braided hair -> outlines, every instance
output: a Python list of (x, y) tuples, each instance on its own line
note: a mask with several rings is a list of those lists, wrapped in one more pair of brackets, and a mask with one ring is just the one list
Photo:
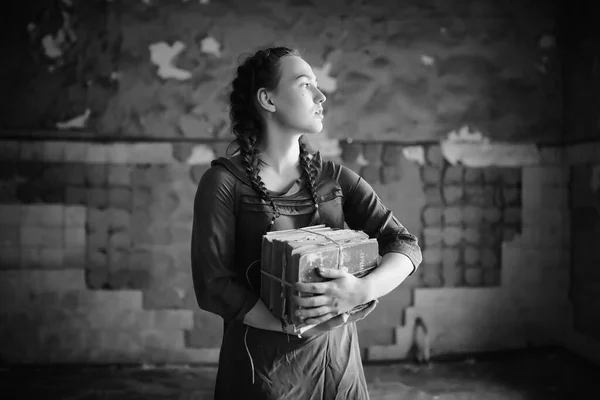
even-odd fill
[[(237, 74), (232, 83), (232, 90), (230, 94), (230, 114), (231, 126), (235, 139), (231, 144), (238, 144), (235, 153), (240, 152), (246, 174), (253, 188), (260, 196), (264, 200), (270, 204), (273, 213), (270, 224), (273, 225), (276, 219), (280, 214), (279, 209), (273, 199), (269, 194), (259, 174), (260, 168), (264, 163), (259, 157), (258, 140), (265, 130), (265, 124), (258, 111), (255, 99), (257, 91), (261, 88), (273, 91), (277, 86), (281, 76), (280, 65), (284, 57), (293, 56), (299, 56), (298, 51), (284, 47), (275, 47), (267, 49), (260, 50), (246, 58), (244, 62), (237, 68)], [(307, 185), (314, 201), (315, 209), (313, 219), (318, 218), (318, 199), (316, 189), (317, 168), (312, 160), (312, 156), (304, 143), (300, 140), (300, 162)]]

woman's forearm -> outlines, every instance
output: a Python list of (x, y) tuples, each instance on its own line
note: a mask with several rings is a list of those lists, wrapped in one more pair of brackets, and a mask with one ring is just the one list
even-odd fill
[(381, 297), (389, 293), (404, 281), (410, 274), (413, 271), (414, 267), (410, 259), (405, 255), (400, 253), (390, 252), (383, 256), (378, 267), (373, 270), (367, 275), (361, 278), (361, 282), (363, 286), (362, 292), (364, 296), (363, 304)]
[[(367, 303), (383, 296), (387, 294), (400, 285), (413, 270), (413, 265), (410, 259), (404, 254), (391, 252), (383, 256), (378, 267), (373, 270), (367, 275), (360, 279), (362, 287), (363, 301), (360, 303)], [(247, 325), (260, 329), (281, 332), (282, 330), (281, 321), (272, 314), (260, 298), (255, 305), (245, 316), (243, 322)]]
[(261, 329), (266, 330), (281, 332), (282, 330), (281, 321), (274, 316), (269, 310), (260, 298), (256, 303), (254, 307), (246, 314), (244, 318), (243, 323), (250, 326)]
[(295, 334), (302, 333), (314, 327), (316, 325), (304, 325), (298, 328), (297, 332), (292, 332), (293, 327), (286, 327), (287, 331), (284, 332), (281, 321), (270, 312), (262, 300), (260, 298), (254, 307), (245, 315), (243, 323), (250, 326), (260, 329), (288, 333), (293, 333)]

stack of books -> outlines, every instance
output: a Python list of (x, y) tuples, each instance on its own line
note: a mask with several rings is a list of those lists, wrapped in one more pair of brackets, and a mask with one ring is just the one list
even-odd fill
[[(333, 229), (321, 224), (305, 228), (271, 232), (264, 235), (262, 240), (261, 273), (261, 298), (274, 315), (285, 320), (288, 324), (301, 325), (294, 312), (300, 307), (295, 304), (293, 286), (297, 282), (321, 282), (326, 280), (318, 273), (317, 268), (346, 269), (350, 273), (358, 277), (366, 275), (379, 264), (378, 244), (376, 239), (370, 239), (365, 232), (346, 229)], [(355, 308), (352, 312), (367, 306), (361, 305)], [(299, 293), (300, 298), (311, 294)]]

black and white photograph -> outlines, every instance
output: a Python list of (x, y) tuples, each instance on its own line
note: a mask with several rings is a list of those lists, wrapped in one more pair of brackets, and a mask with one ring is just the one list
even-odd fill
[(592, 0), (25, 0), (4, 5), (0, 65), (0, 391), (6, 400), (572, 400), (597, 398), (600, 379), (600, 1)]

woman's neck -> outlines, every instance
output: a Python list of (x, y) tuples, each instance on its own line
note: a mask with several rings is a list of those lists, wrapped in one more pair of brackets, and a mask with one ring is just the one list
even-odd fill
[(273, 169), (277, 173), (282, 173), (292, 168), (297, 168), (299, 161), (299, 153), (300, 155), (299, 142), (300, 134), (283, 134), (277, 133), (275, 134), (266, 132), (263, 143), (259, 147), (261, 154), (261, 159)]

